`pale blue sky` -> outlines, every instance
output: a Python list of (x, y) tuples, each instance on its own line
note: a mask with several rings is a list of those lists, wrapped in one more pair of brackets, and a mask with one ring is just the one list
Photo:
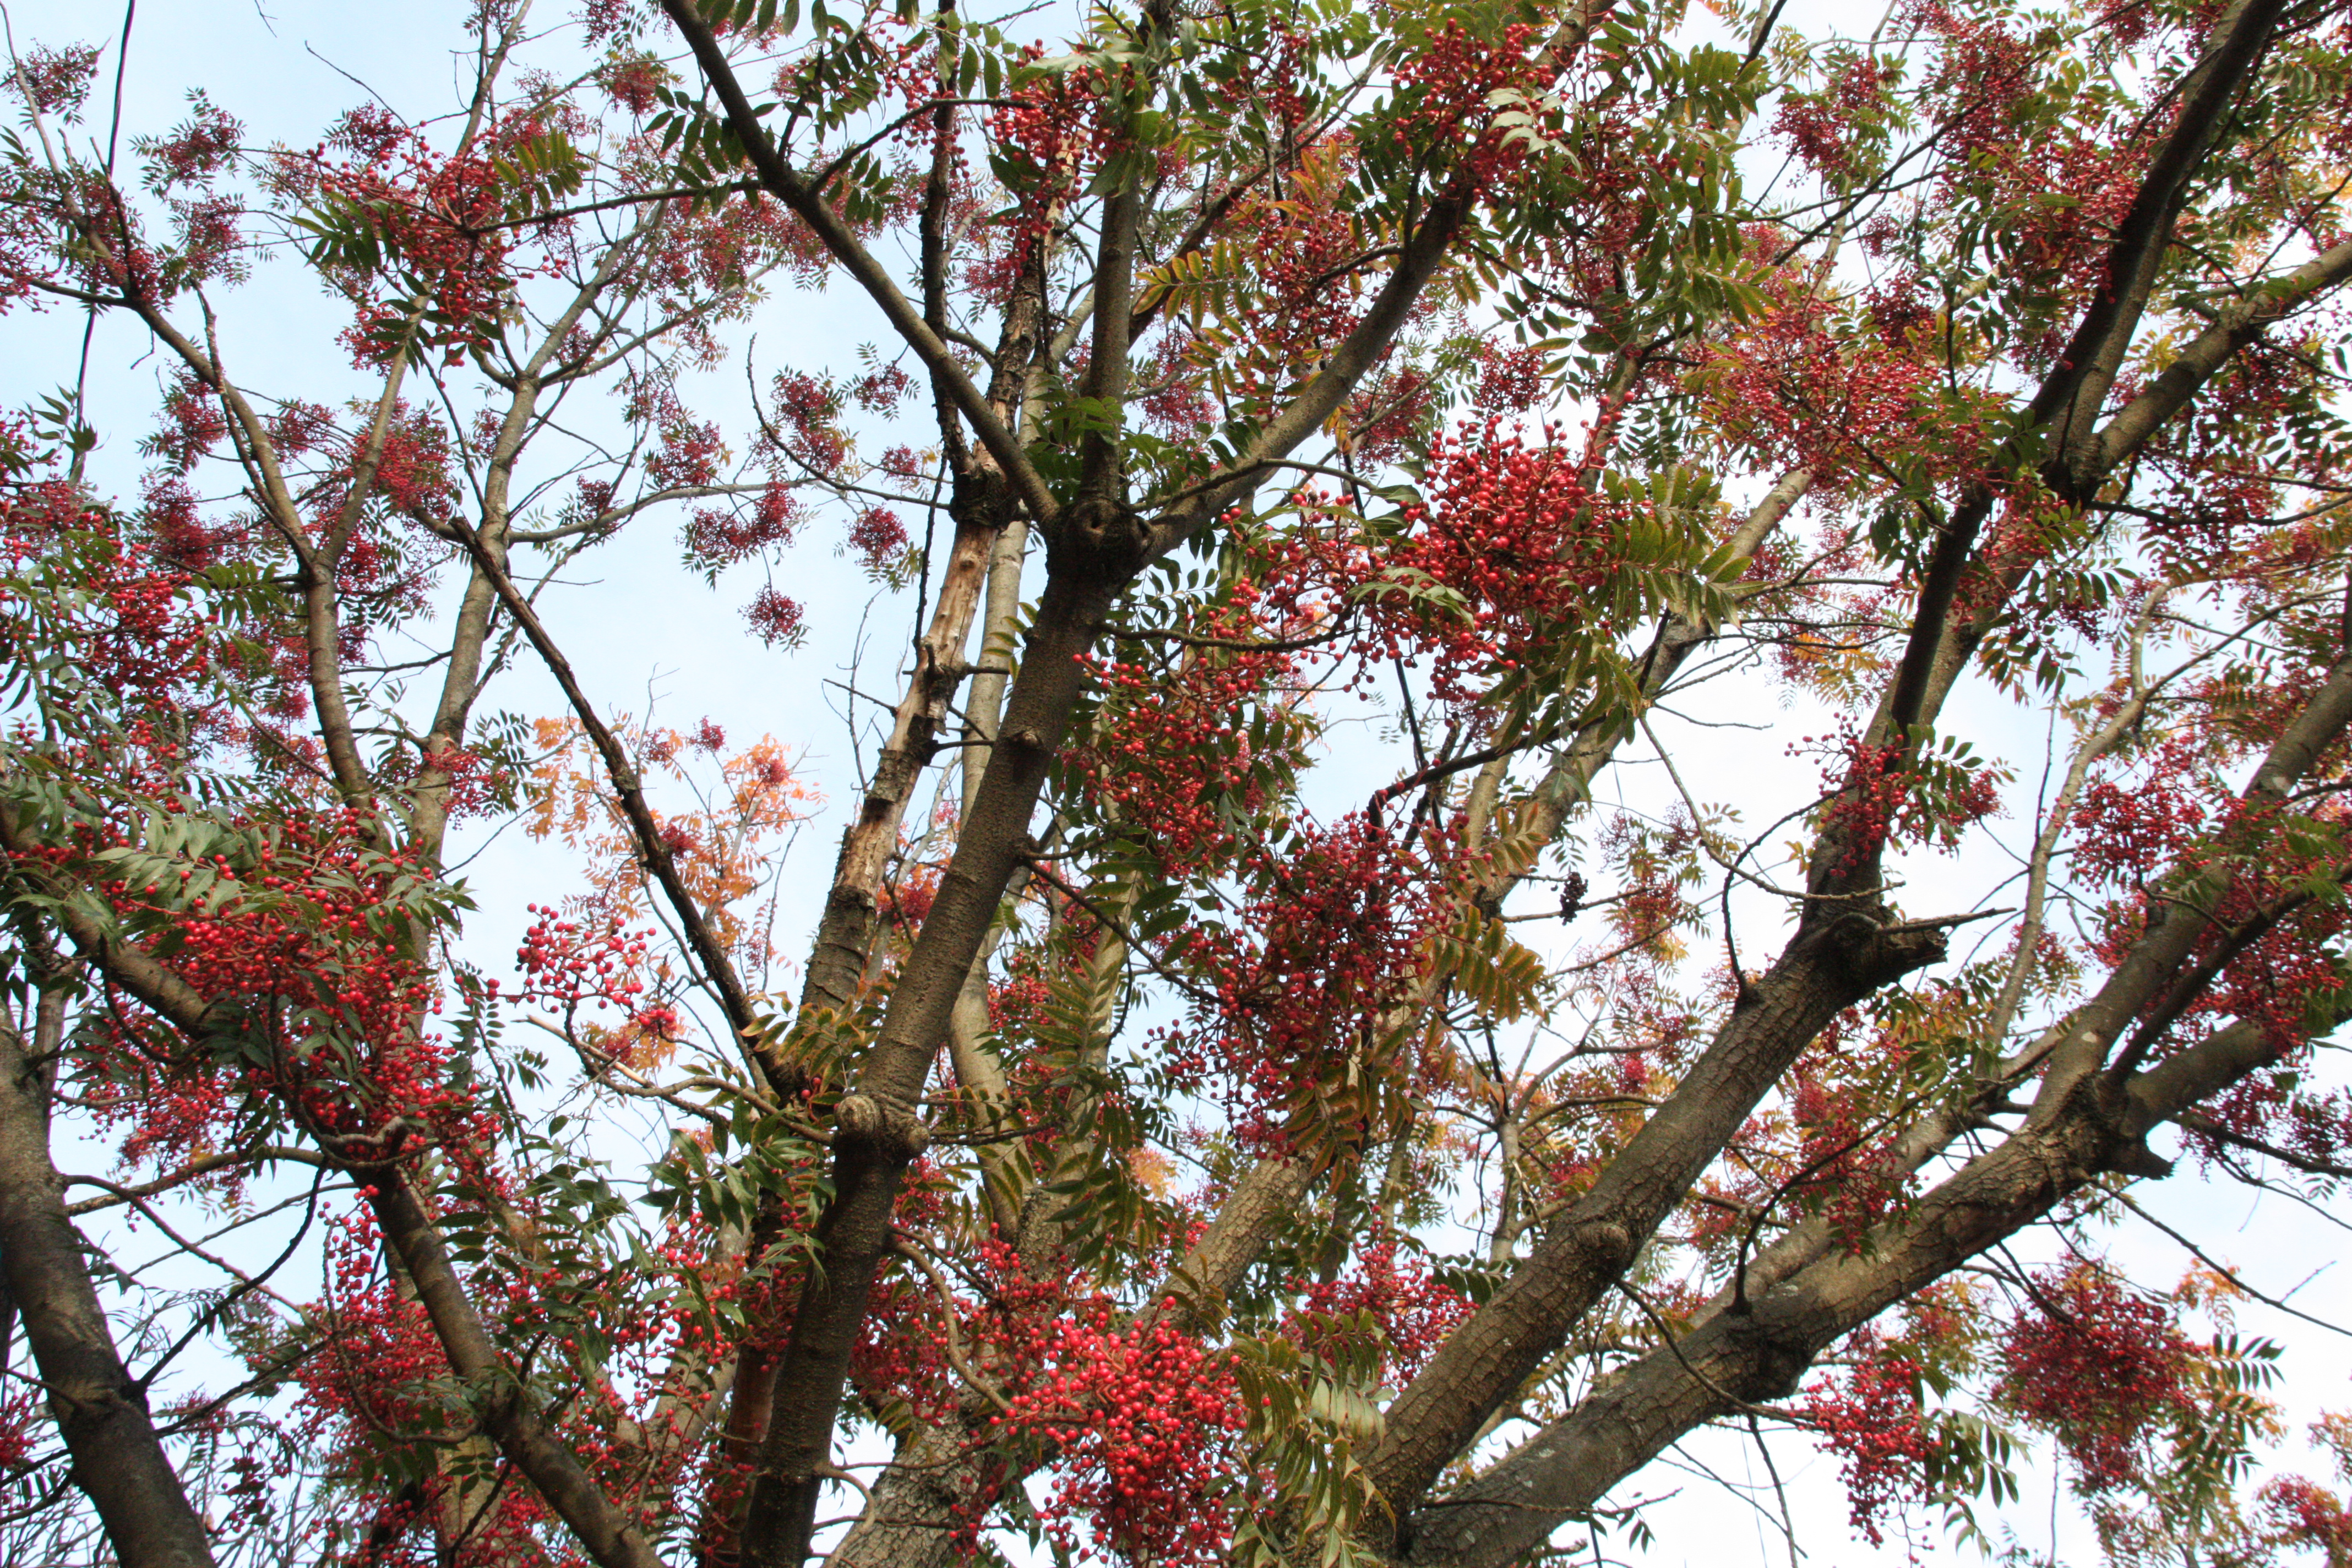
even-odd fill
[[(675, 518), (649, 518), (582, 564), (572, 586), (546, 598), (546, 618), (599, 703), (685, 726), (709, 716), (739, 742), (770, 731), (802, 752), (830, 802), (799, 840), (781, 923), (788, 952), (813, 921), (854, 785), (839, 693), (826, 691), (862, 623), (868, 639), (859, 686), (895, 698), (897, 657), (910, 628), (911, 595), (878, 598), (854, 562), (835, 554), (838, 523), (814, 525), (777, 574), (778, 586), (807, 605), (810, 639), (798, 654), (768, 651), (745, 634), (738, 613), (759, 579), (751, 568), (730, 572), (715, 593), (677, 566)], [(163, 130), (180, 116), (184, 91), (198, 85), (247, 123), (255, 141), (307, 143), (369, 87), (411, 114), (456, 105), (460, 67), (446, 50), (460, 39), (455, 5), (146, 0), (140, 4), (124, 96), (124, 137)], [(346, 318), (290, 265), (265, 263), (253, 287), (221, 294), (224, 353), (240, 382), (264, 392), (331, 403), (372, 391), (332, 342)], [(2336, 1250), (2289, 1204), (2176, 1181), (2161, 1191), (2166, 1215), (2273, 1290), (2288, 1289)], [(1813, 791), (1812, 763), (1783, 755), (1784, 734), (1700, 728), (1663, 717), (1657, 726), (1704, 799), (1737, 798), (1748, 821), (1759, 826)], [(1643, 1561), (1740, 1568), (1789, 1562), (1776, 1531), (1708, 1481), (1656, 1466), (1625, 1489), (1649, 1495), (1682, 1489), (1652, 1521), (1658, 1542)], [(101, 487), (135, 494), (138, 454), (163, 366), (127, 321), (99, 326), (90, 362), (90, 415), (104, 438), (93, 473)], [(476, 960), (503, 970), (522, 927), (521, 905), (573, 890), (567, 857), (510, 832), (460, 848), (483, 910), (467, 935)], [(824, 295), (782, 292), (754, 321), (760, 365), (850, 366), (855, 347), (885, 335), (865, 301), (842, 287)], [(56, 309), (0, 319), (0, 404), (17, 405), (69, 379), (83, 327), (78, 315)], [(1899, 1545), (1874, 1553), (1850, 1539), (1828, 1466), (1785, 1438), (1773, 1446), (1804, 1521), (1800, 1542), (1817, 1563), (1898, 1563)], [(2250, 1305), (2241, 1323), (2293, 1347), (2287, 1408), (2296, 1423), (2347, 1397), (2346, 1342)], [(106, 41), (109, 86), (119, 11), (58, 0), (20, 0), (7, 8), (17, 42)], [(1979, 692), (1958, 701), (1945, 728), (1992, 736), (2031, 779), (2040, 768), (2042, 725)], [(1979, 845), (1955, 863), (1923, 860), (1910, 868), (1919, 909), (1945, 884), (1964, 903), (1983, 886), (1990, 847)], [(490, 695), (485, 707), (554, 715), (562, 705), (551, 684), (528, 658)], [(2120, 1244), (2158, 1281), (2178, 1277), (2187, 1259), (2155, 1233), (2136, 1227)], [(740, 431), (745, 398), (740, 361), (707, 379), (705, 409)], [(1692, 1451), (1730, 1480), (1761, 1482), (1740, 1441), (1705, 1436)], [(2046, 1547), (2049, 1466), (2031, 1473), (2018, 1526), (2029, 1544)], [(1706, 694), (1702, 718), (1746, 718), (1759, 693), (1734, 686)], [(1662, 791), (1654, 766), (1628, 768), (1603, 790)], [(1742, 919), (1748, 945), (1768, 945), (1778, 923), (1758, 906)], [(1817, 17), (1868, 27), (1881, 6), (1814, 8)], [(2347, 1297), (2328, 1275), (2303, 1297), (2323, 1310)], [(1762, 700), (1777, 729), (1822, 729)], [(2079, 1554), (2082, 1536), (2066, 1509), (2060, 1533)], [(1357, 744), (1344, 728), (1332, 742), (1344, 753)]]

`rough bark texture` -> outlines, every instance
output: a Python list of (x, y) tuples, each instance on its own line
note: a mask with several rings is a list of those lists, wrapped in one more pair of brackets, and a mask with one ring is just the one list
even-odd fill
[[(1759, 1100), (1839, 1009), (1942, 953), (1932, 930), (1890, 924), (1877, 896), (1881, 847), (1871, 827), (1832, 825), (1814, 849), (1811, 892), (1794, 939), (1761, 981), (1741, 983), (1739, 1002), (1699, 1063), (1578, 1204), (1552, 1224), (1507, 1285), (1440, 1349), (1389, 1411), (1386, 1434), (1368, 1465), (1392, 1508), (1409, 1511), (1507, 1399), (1629, 1265), (1642, 1244)], [(2276, 24), (2275, 0), (2249, 0), (2222, 20), (2206, 58), (2184, 87), (2183, 116), (2152, 159), (2135, 203), (2111, 249), (2108, 276), (2079, 325), (2068, 354), (2030, 405), (2028, 426), (2060, 426), (2045, 477), (2063, 496), (2086, 497), (2121, 458), (2084, 420), (2097, 413), (2107, 376), (2137, 329), (2189, 182)], [(1976, 534), (1993, 509), (1990, 491), (1965, 496), (1943, 524), (1922, 576), (1913, 629), (1868, 735), (1883, 744), (1934, 720), (1955, 679), (2028, 567), (1985, 574), (1958, 616), (1952, 612), (1974, 564)]]
[(1448, 1338), (1390, 1408), (1384, 1436), (1366, 1463), (1381, 1494), (1400, 1507), (1423, 1498), (1442, 1469), (1463, 1452), (1493, 1411), (1537, 1369), (1570, 1330), (1622, 1275), (1642, 1246), (1811, 1040), (1843, 1009), (1880, 985), (1941, 958), (1944, 943), (1935, 929), (1881, 925), (1851, 910), (1803, 929), (1771, 971), (1747, 989), (1745, 999), (1664, 1106), (1650, 1118), (1580, 1201), (1545, 1226), (1528, 1257), (1475, 1315)]
[(916, 668), (894, 713), (893, 727), (861, 800), (858, 815), (846, 831), (803, 987), (803, 1005), (846, 1010), (855, 1002), (871, 954), (878, 921), (878, 895), (917, 785), (939, 748), (953, 696), (967, 673), (964, 657), (995, 542), (1008, 521), (1002, 487), (977, 479), (961, 481), (953, 534), (931, 624), (916, 647)]
[[(429, 1213), (413, 1194), (403, 1167), (383, 1164), (362, 1169), (387, 1248), (415, 1286), (454, 1372), (481, 1392), (480, 1424), (602, 1568), (658, 1568), (658, 1559), (565, 1447), (530, 1407), (514, 1373), (477, 1315)], [(82, 958), (194, 1041), (237, 1032), (245, 1023), (232, 1007), (214, 1005), (148, 953), (122, 942), (85, 910), (60, 901), (53, 915)], [(0, 843), (22, 855), (33, 847), (14, 810), (0, 805)], [(55, 1259), (60, 1240), (35, 1227), (25, 1231), (26, 1259)], [(58, 873), (19, 861), (16, 874), (44, 892), (66, 889)], [(47, 1163), (45, 1139), (39, 1146), (19, 1146), (20, 1171), (36, 1182)], [(10, 1204), (38, 1205), (38, 1187), (22, 1187), (2, 1171)], [(112, 1356), (101, 1316), (93, 1319), (100, 1341), (62, 1342), (71, 1353), (97, 1355), (73, 1346), (104, 1342), (104, 1355)], [(13, 1282), (18, 1256), (10, 1256), (11, 1292), (30, 1326), (31, 1305)], [(103, 1365), (95, 1359), (81, 1366), (87, 1375), (103, 1378)], [(0, 1248), (10, 1245), (5, 1232), (0, 1232)], [(46, 1278), (26, 1282), (48, 1289)]]
[[(2178, 978), (2211, 921), (2194, 902), (2169, 903), (2089, 1002), (2038, 1044), (2032, 1055), (2049, 1063), (2026, 1123), (1848, 1252), (1811, 1233), (1748, 1279), (1748, 1290), (1713, 1303), (1689, 1335), (1638, 1362), (1460, 1490), (1421, 1510), (1401, 1527), (1399, 1545), (1406, 1562), (1468, 1568), (1509, 1563), (1699, 1423), (1748, 1404), (1787, 1396), (1811, 1362), (1839, 1337), (2016, 1233), (2103, 1173), (2162, 1175), (2169, 1170), (2145, 1145), (2151, 1130), (2278, 1058), (2280, 1047), (2259, 1025), (2238, 1023), (2143, 1073), (2121, 1079), (2107, 1060), (2125, 1023), (2142, 1015)], [(2243, 795), (2252, 804), (2284, 800), (2323, 752), (2352, 726), (2352, 653), (2339, 658), (2256, 771)], [(1923, 1163), (1960, 1131), (1957, 1120), (1940, 1115), (1912, 1133), (1906, 1155)]]
[[(2121, 1125), (2081, 1102), (2066, 1115), (2021, 1130), (1916, 1203), (1899, 1225), (1882, 1228), (1861, 1252), (1827, 1257), (1754, 1300), (1748, 1313), (1719, 1310), (1675, 1343), (1654, 1352), (1617, 1375), (1466, 1486), (1419, 1510), (1403, 1531), (1402, 1561), (1432, 1568), (1503, 1568), (1541, 1544), (1559, 1525), (1596, 1503), (1615, 1485), (1700, 1424), (1749, 1404), (1786, 1397), (1816, 1357), (1843, 1334), (2034, 1221), (2129, 1154), (2163, 1097), (2149, 1094), (2141, 1118)], [(2254, 1027), (2240, 1024), (2210, 1042), (2248, 1071), (2274, 1057)]]
[[(744, 1531), (744, 1560), (763, 1568), (803, 1561), (852, 1348), (887, 1239), (890, 1212), (900, 1177), (926, 1135), (914, 1110), (934, 1057), (948, 1035), (951, 1013), (1007, 883), (1029, 850), (1028, 824), (1085, 678), (1079, 659), (1102, 626), (1119, 562), (1089, 552), (1074, 565), (1053, 569), (991, 760), (932, 905), (892, 995), (878, 1038), (836, 1112), (833, 1198), (815, 1227), (826, 1266), (803, 1291), (780, 1368), (774, 1410), (755, 1475)], [(1142, 563), (1131, 552), (1115, 580), (1120, 585)]]
[(213, 1561), (205, 1527), (187, 1500), (147, 1410), (145, 1395), (124, 1367), (86, 1265), (84, 1243), (65, 1211), (61, 1183), (48, 1152), (47, 1074), (15, 1029), (0, 1027), (0, 1268), (72, 1464), (72, 1480), (89, 1498), (123, 1568), (209, 1568)]
[(530, 1395), (489, 1335), (468, 1299), (436, 1227), (412, 1191), (405, 1172), (394, 1165), (362, 1172), (370, 1183), (370, 1203), (387, 1246), (404, 1265), (454, 1373), (471, 1388), (476, 1418), (503, 1453), (531, 1483), (599, 1568), (661, 1568), (660, 1561), (635, 1526), (593, 1481), (576, 1457), (530, 1406)]

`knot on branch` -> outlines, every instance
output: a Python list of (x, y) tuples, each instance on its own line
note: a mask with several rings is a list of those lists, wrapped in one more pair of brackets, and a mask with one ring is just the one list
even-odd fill
[(1833, 921), (1824, 932), (1825, 956), (1837, 966), (1855, 997), (1865, 995), (1915, 971), (1943, 961), (1948, 952), (1944, 922), (1884, 922), (1872, 912), (1853, 910)]
[(845, 1142), (900, 1163), (912, 1160), (928, 1147), (930, 1129), (911, 1109), (859, 1091), (844, 1096), (835, 1105), (836, 1146)]
[(1133, 509), (1116, 497), (1092, 495), (1080, 498), (1066, 510), (1053, 538), (1049, 539), (1049, 571), (1066, 571), (1080, 579), (1108, 585), (1122, 584), (1133, 578), (1150, 561), (1150, 531)]
[(2073, 1121), (2094, 1131), (2096, 1145), (2083, 1163), (2092, 1169), (2142, 1178), (2161, 1179), (2173, 1173), (2174, 1163), (2156, 1153), (2146, 1142), (2147, 1123), (2135, 1114), (2136, 1109), (2124, 1084), (2107, 1073), (2087, 1073), (2067, 1097), (2064, 1109)]
[(2171, 1174), (2175, 1167), (2174, 1163), (2154, 1152), (2142, 1138), (2120, 1137), (2104, 1163), (2109, 1170), (2123, 1174), (2160, 1180)]
[(1011, 521), (1018, 504), (1017, 496), (1002, 470), (981, 453), (971, 465), (954, 473), (947, 511), (950, 519), (960, 529), (977, 527), (998, 531)]
[(1633, 1237), (1626, 1226), (1613, 1219), (1596, 1219), (1581, 1225), (1577, 1231), (1578, 1242), (1590, 1264), (1607, 1276), (1612, 1278), (1624, 1272), (1633, 1263), (1636, 1248)]
[(1773, 1324), (1751, 1315), (1725, 1321), (1725, 1331), (1738, 1346), (1738, 1353), (1730, 1360), (1737, 1368), (1725, 1392), (1751, 1404), (1763, 1404), (1787, 1398), (1798, 1393), (1803, 1377), (1812, 1364), (1817, 1348), (1804, 1343), (1801, 1335), (1788, 1327)]

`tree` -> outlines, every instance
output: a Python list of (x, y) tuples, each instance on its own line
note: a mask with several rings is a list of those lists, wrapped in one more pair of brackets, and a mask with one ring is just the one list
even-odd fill
[[(2344, 889), (2352, 625), (2339, 387), (2352, 29), (2332, 4), (1898, 5), (1871, 38), (1798, 38), (1772, 9), (1705, 23), (1672, 5), (1177, 5), (1091, 13), (1056, 55), (966, 12), (676, 0), (556, 21), (492, 0), (467, 17), (467, 97), (440, 120), (356, 107), (310, 149), (261, 145), (200, 91), (175, 132), (123, 146), (84, 110), (107, 63), (90, 45), (17, 53), (0, 268), (9, 301), (135, 327), (167, 369), (137, 497), (102, 494), (78, 383), (10, 426), (6, 443), (8, 1029), (0, 1032), (0, 1345), (26, 1340), (0, 1439), (21, 1551), (176, 1566), (316, 1550), (341, 1563), (796, 1564), (838, 1500), (837, 1564), (950, 1563), (1029, 1541), (1126, 1562), (1512, 1563), (1638, 1525), (1611, 1490), (1704, 1426), (1792, 1425), (1839, 1456), (1860, 1528), (2014, 1497), (2016, 1445), (2054, 1442), (2115, 1562), (2247, 1562), (2352, 1550), (2352, 1514), (2317, 1481), (2253, 1479), (2276, 1347), (2228, 1331), (2255, 1285), (2208, 1260), (2186, 1285), (2126, 1275), (2100, 1238), (2203, 1175), (2334, 1194), (2352, 1128), (2325, 1041), (2349, 1007)], [(667, 726), (585, 685), (541, 617), (572, 562), (675, 521), (686, 572), (736, 584), (825, 514), (915, 613), (904, 687), (861, 780), (806, 950), (772, 921), (786, 830), (816, 810), (793, 743)], [(370, 397), (245, 381), (229, 301), (269, 269), (333, 291)], [(471, 946), (452, 835), (515, 816), (577, 857), (577, 883), (536, 889), (518, 988)], [(1752, 721), (1766, 686), (1821, 721), (1814, 797), (1766, 821), (1671, 721), (1711, 701)], [(868, 363), (755, 373), (745, 329), (818, 284), (856, 292), (893, 336)], [(78, 1221), (126, 1208), (214, 1280), (122, 1275)], [(523, 660), (551, 674), (571, 710), (531, 722), (481, 709), (490, 679)], [(793, 647), (805, 612), (771, 582), (747, 605), (747, 637)], [(158, 1376), (197, 1343), (242, 1375), (161, 1401)], [(730, 445), (701, 372), (741, 359), (753, 394)], [(117, 1142), (113, 1177), (60, 1175), (63, 1131)], [(2054, 737), (2045, 777), (2012, 757), (2021, 721), (2020, 714)]]

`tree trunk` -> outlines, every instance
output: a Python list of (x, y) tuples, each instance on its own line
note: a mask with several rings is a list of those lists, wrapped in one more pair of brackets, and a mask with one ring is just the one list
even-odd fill
[(44, 1059), (62, 1043), (62, 1007), (52, 1009), (45, 996), (39, 1032), (32, 1050), (13, 1027), (0, 1026), (0, 1266), (73, 1467), (72, 1479), (93, 1504), (122, 1568), (211, 1568), (207, 1530), (187, 1500), (146, 1407), (145, 1391), (131, 1379), (117, 1350), (86, 1263), (84, 1242), (68, 1219), (48, 1144), (48, 1076)]

